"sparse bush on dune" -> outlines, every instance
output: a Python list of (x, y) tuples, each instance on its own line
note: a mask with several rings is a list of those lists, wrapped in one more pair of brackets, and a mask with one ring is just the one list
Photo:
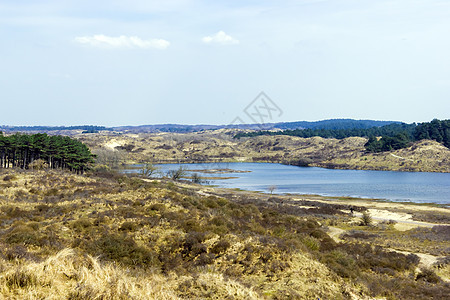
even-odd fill
[(424, 268), (420, 270), (416, 277), (416, 281), (421, 280), (422, 280), (429, 283), (433, 283), (435, 284), (440, 282), (441, 280), (432, 269)]
[(361, 223), (359, 223), (363, 226), (370, 226), (372, 223), (372, 218), (368, 212), (363, 212), (361, 219)]

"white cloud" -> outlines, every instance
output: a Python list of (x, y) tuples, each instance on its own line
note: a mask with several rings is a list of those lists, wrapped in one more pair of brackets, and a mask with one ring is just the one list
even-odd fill
[(169, 41), (162, 39), (156, 39), (144, 40), (136, 36), (126, 36), (122, 35), (118, 37), (112, 37), (104, 35), (94, 35), (92, 36), (84, 36), (75, 38), (75, 42), (82, 44), (96, 47), (119, 48), (136, 48), (147, 49), (151, 48), (160, 49), (165, 49), (171, 45)]
[(211, 36), (207, 36), (202, 38), (202, 41), (205, 43), (210, 44), (215, 43), (223, 45), (230, 45), (239, 44), (239, 40), (236, 39), (227, 34), (223, 31), (220, 31), (215, 34)]

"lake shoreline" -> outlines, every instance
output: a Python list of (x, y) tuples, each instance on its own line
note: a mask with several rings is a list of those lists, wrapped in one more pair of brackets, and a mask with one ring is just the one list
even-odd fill
[[(283, 161), (261, 160), (254, 160), (250, 161), (244, 160), (233, 159), (229, 160), (224, 160), (220, 161), (212, 160), (199, 161), (195, 160), (167, 160), (163, 161), (159, 160), (150, 162), (154, 165), (169, 164), (209, 164), (232, 163), (263, 163), (280, 164), (288, 166), (305, 167), (315, 167), (332, 170), (353, 170), (376, 171), (394, 172), (417, 173), (450, 173), (450, 170), (433, 170), (411, 169), (406, 170), (404, 169), (392, 169), (384, 167), (359, 166), (353, 167), (350, 166), (346, 167), (342, 165), (335, 165), (319, 163), (313, 163), (306, 165), (293, 164), (288, 162)], [(141, 164), (137, 161), (129, 161), (124, 165), (138, 165)]]
[[(351, 170), (329, 169), (317, 167), (301, 167), (270, 163), (225, 163), (215, 163), (210, 165), (206, 163), (198, 164), (166, 164), (154, 165), (160, 169), (160, 177), (170, 170), (175, 170), (181, 167), (185, 169), (187, 179), (192, 173), (205, 172), (199, 176), (206, 180), (211, 180), (210, 184), (219, 187), (240, 188), (244, 190), (253, 190), (263, 192), (275, 192), (281, 194), (316, 194), (328, 197), (348, 197), (370, 199), (376, 199), (398, 203), (402, 202), (421, 203), (435, 203), (449, 206), (450, 200), (446, 191), (450, 188), (450, 177), (444, 173), (412, 172), (381, 171), (367, 170)], [(136, 172), (139, 168), (130, 168)], [(209, 177), (208, 173), (215, 174)]]
[[(211, 194), (228, 198), (234, 198), (245, 197), (256, 201), (260, 201), (282, 205), (291, 205), (309, 208), (318, 207), (321, 205), (339, 205), (345, 207), (341, 210), (347, 214), (351, 214), (350, 207), (355, 209), (354, 219), (361, 217), (361, 213), (356, 213), (362, 209), (368, 211), (375, 221), (375, 223), (379, 223), (392, 221), (397, 224), (396, 228), (403, 231), (418, 227), (430, 227), (439, 225), (450, 226), (450, 206), (445, 204), (429, 203), (399, 202), (394, 202), (389, 200), (354, 197), (334, 197), (317, 195), (283, 194), (274, 193), (272, 194), (263, 192), (211, 186), (196, 185), (189, 182), (179, 183), (185, 187), (192, 188), (202, 195), (207, 195)], [(309, 206), (302, 205), (303, 202), (307, 202)]]

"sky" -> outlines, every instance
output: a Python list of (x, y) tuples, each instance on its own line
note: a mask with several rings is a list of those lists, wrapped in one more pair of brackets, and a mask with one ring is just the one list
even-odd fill
[[(111, 126), (171, 123), (186, 124), (209, 124), (252, 123), (255, 119), (265, 122), (309, 121), (334, 118), (393, 120), (411, 123), (450, 118), (450, 1), (446, 0), (258, 0), (225, 1), (175, 0), (110, 0), (106, 1), (64, 0), (0, 0), (0, 125), (78, 125), (87, 124)], [(265, 92), (263, 100), (256, 97)]]

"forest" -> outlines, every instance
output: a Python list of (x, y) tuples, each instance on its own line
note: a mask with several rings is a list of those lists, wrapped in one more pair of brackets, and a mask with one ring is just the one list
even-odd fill
[(286, 135), (307, 138), (317, 136), (325, 138), (331, 138), (342, 139), (355, 136), (362, 137), (368, 137), (369, 139), (365, 146), (367, 151), (372, 152), (380, 152), (400, 149), (406, 147), (412, 142), (424, 139), (428, 139), (435, 140), (450, 148), (450, 120), (441, 120), (435, 119), (430, 122), (426, 122), (418, 124), (395, 123), (379, 127), (342, 129), (302, 129), (278, 131), (264, 131), (244, 132), (236, 134), (233, 138), (251, 137), (263, 135)]
[(377, 126), (369, 128), (358, 128), (336, 129), (326, 129), (322, 128), (312, 129), (301, 129), (278, 131), (265, 131), (243, 132), (236, 134), (233, 138), (251, 137), (263, 135), (285, 135), (306, 138), (317, 136), (325, 138), (333, 138), (342, 139), (354, 136), (364, 137), (377, 136), (393, 136), (401, 132), (405, 132), (412, 137), (416, 124), (395, 123), (379, 127)]
[(88, 169), (90, 164), (94, 162), (94, 156), (90, 151), (88, 147), (79, 141), (66, 136), (50, 136), (44, 133), (30, 135), (18, 133), (6, 136), (0, 131), (0, 168), (18, 168), (27, 169), (35, 166), (37, 161), (41, 162), (41, 168), (43, 166), (54, 169), (67, 169), (78, 173), (82, 173)]
[(413, 132), (401, 131), (392, 135), (382, 135), (380, 139), (375, 136), (370, 136), (368, 141), (365, 145), (366, 150), (370, 152), (381, 152), (399, 149), (407, 147), (412, 142), (425, 139), (434, 140), (442, 144), (448, 148), (450, 148), (450, 120), (441, 120), (435, 119), (430, 122), (420, 123), (419, 125), (415, 126)]
[(391, 121), (364, 120), (346, 119), (326, 119), (328, 120), (312, 121), (304, 121), (275, 123), (273, 128), (278, 128), (284, 130), (288, 129), (291, 130), (303, 128), (304, 129), (358, 129), (366, 129), (374, 127), (379, 127), (391, 124), (401, 124), (401, 122)]

